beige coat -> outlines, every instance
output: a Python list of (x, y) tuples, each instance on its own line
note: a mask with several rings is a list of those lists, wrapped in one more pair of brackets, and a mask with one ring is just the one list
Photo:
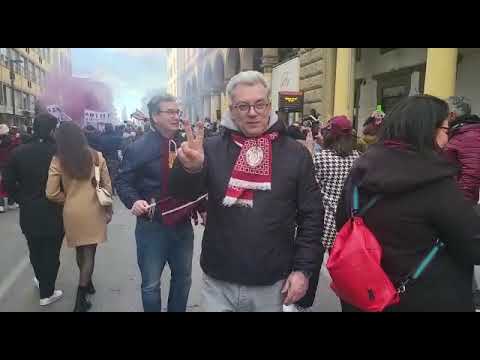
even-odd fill
[[(60, 162), (57, 157), (53, 157), (50, 167), (46, 191), (47, 198), (55, 202), (64, 204), (63, 214), (65, 231), (65, 238), (69, 247), (75, 247), (102, 243), (107, 240), (107, 224), (106, 222), (107, 212), (112, 209), (102, 207), (97, 198), (96, 192), (91, 180), (94, 176), (94, 165), (92, 168), (91, 175), (88, 180), (81, 180), (75, 179), (63, 172)], [(99, 153), (100, 180), (101, 186), (111, 193), (112, 187), (110, 178), (106, 164), (106, 162), (101, 153)], [(64, 192), (62, 192), (61, 183), (63, 186)]]

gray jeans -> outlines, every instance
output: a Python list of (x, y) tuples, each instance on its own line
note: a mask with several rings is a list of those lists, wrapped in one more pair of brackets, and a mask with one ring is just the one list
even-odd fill
[(203, 299), (203, 307), (206, 312), (283, 312), (283, 297), (281, 293), (285, 280), (281, 280), (274, 284), (269, 286), (244, 286), (214, 279), (204, 273), (203, 280), (204, 282), (202, 291)]

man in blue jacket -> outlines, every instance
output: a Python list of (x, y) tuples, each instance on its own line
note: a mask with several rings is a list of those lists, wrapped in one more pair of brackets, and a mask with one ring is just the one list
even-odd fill
[(117, 192), (122, 202), (138, 218), (135, 233), (137, 245), (137, 257), (142, 279), (141, 287), (143, 307), (146, 312), (161, 312), (161, 298), (160, 281), (164, 266), (167, 261), (172, 275), (169, 294), (168, 307), (169, 312), (185, 312), (191, 284), (191, 278), (193, 247), (193, 230), (190, 219), (186, 218), (175, 225), (166, 225), (158, 207), (148, 207), (167, 196), (168, 173), (174, 160), (179, 131), (179, 109), (175, 98), (168, 95), (154, 97), (148, 104), (149, 113), (153, 131), (147, 133), (141, 138), (127, 147), (116, 180)]

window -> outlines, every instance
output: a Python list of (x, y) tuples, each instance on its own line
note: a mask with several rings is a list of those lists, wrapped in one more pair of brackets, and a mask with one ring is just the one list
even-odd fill
[(6, 66), (8, 65), (7, 56), (7, 48), (0, 48), (0, 64), (5, 64)]
[(29, 54), (30, 52), (30, 48), (25, 48), (26, 53)]
[(23, 76), (27, 79), (29, 80), (30, 79), (29, 76), (28, 63), (27, 59), (23, 56), (22, 57), (23, 65), (22, 63), (23, 69)]
[(4, 91), (5, 106), (7, 107), (10, 106), (11, 108), (11, 89), (8, 85), (7, 87), (4, 83), (3, 87)]
[(29, 62), (30, 63), (31, 77), (31, 81), (35, 82), (36, 84), (37, 80), (36, 67), (33, 63)]
[(14, 60), (18, 61), (15, 64), (15, 73), (16, 73), (22, 76), (23, 72), (22, 66), (20, 62), (21, 61), (21, 57), (18, 51), (14, 50)]
[(35, 100), (36, 102), (35, 96), (31, 95), (30, 94), (29, 99), (30, 102), (29, 107), (30, 111), (33, 112), (35, 111)]
[(22, 93), (20, 91), (16, 90), (15, 91), (15, 106), (16, 110), (21, 110), (23, 107), (23, 102)]
[(29, 95), (25, 93), (22, 93), (23, 101), (23, 109), (25, 110), (29, 110)]
[(1, 82), (0, 85), (0, 105), (5, 105), (5, 99), (6, 101), (5, 92), (4, 94), (5, 90), (5, 84), (4, 86)]
[(6, 62), (7, 67), (11, 66), (9, 64), (9, 60), (12, 59), (13, 59), (13, 49), (9, 48), (7, 48), (6, 51), (7, 54), (6, 59), (7, 59)]

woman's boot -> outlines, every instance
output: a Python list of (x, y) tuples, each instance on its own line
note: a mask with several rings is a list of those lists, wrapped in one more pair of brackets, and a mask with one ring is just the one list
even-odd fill
[(87, 287), (83, 287), (79, 286), (78, 288), (75, 306), (73, 312), (86, 312), (90, 309), (92, 305), (86, 298), (87, 291)]
[(96, 290), (94, 286), (93, 285), (92, 281), (91, 280), (87, 286), (86, 290), (89, 295), (92, 295), (96, 293)]

